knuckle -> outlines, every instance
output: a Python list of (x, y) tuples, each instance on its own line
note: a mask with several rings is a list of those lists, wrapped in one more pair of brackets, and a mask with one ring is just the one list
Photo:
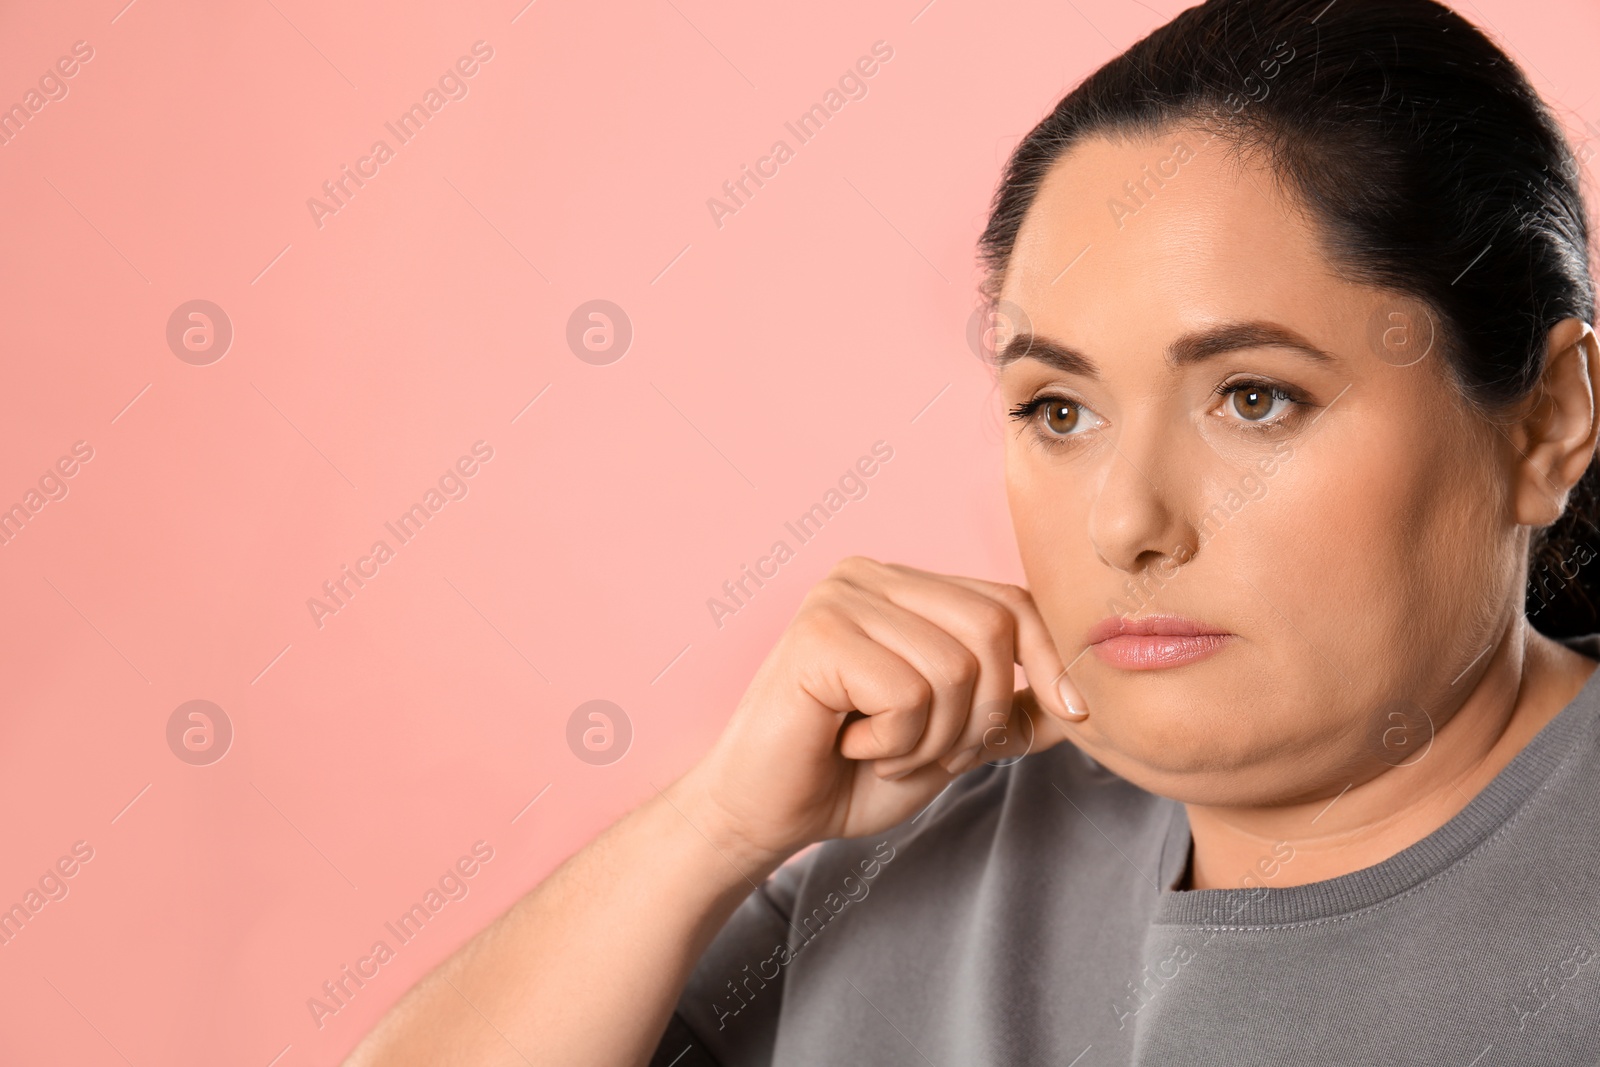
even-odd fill
[(808, 593), (807, 600), (819, 610), (838, 610), (856, 596), (856, 589), (846, 577), (835, 573), (827, 576), (817, 582)]
[(917, 569), (903, 564), (891, 561), (873, 561), (877, 570), (881, 574), (903, 580), (919, 580), (924, 577), (923, 573)]
[(914, 709), (924, 707), (931, 702), (933, 695), (933, 688), (930, 682), (919, 674), (909, 674), (893, 686), (890, 696), (891, 703), (898, 709)]
[(846, 617), (837, 605), (825, 599), (819, 599), (804, 605), (796, 615), (790, 628), (793, 638), (804, 646), (825, 645), (833, 641), (846, 627)]
[(954, 688), (966, 688), (976, 681), (979, 671), (979, 658), (966, 648), (958, 648), (944, 653), (935, 660), (936, 667), (943, 679), (947, 679), (950, 686)]
[(1033, 605), (1033, 599), (1030, 591), (1023, 587), (1013, 584), (1001, 583), (996, 586), (994, 593), (995, 599), (1013, 607), (1028, 607)]
[(993, 647), (1009, 640), (1014, 630), (1013, 617), (1003, 606), (987, 600), (979, 604), (972, 613), (971, 618), (975, 637), (986, 645)]
[(839, 560), (831, 570), (831, 575), (852, 576), (869, 574), (880, 565), (875, 561), (862, 555), (850, 555)]

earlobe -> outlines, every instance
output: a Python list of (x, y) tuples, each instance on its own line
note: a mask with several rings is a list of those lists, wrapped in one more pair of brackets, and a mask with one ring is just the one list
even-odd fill
[(1552, 327), (1548, 335), (1544, 369), (1530, 405), (1518, 428), (1518, 450), (1522, 453), (1524, 478), (1517, 496), (1517, 522), (1532, 526), (1548, 526), (1560, 518), (1569, 494), (1589, 466), (1600, 430), (1600, 400), (1595, 392), (1600, 379), (1600, 344), (1591, 325), (1578, 318), (1566, 318)]

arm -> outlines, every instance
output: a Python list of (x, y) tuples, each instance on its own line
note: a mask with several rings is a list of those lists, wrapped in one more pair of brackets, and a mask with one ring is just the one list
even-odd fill
[[(873, 833), (911, 818), (957, 775), (980, 763), (985, 748), (1030, 720), (1034, 751), (1064, 740), (1065, 705), (1053, 682), (1066, 672), (1027, 591), (972, 579), (947, 577), (852, 556), (813, 590), (758, 672), (716, 744), (692, 770), (607, 830), (411, 990), (353, 1053), (346, 1067), (456, 1064), (645, 1067), (700, 956), (743, 899), (788, 857), (814, 841)], [(1033, 679), (1049, 679), (1043, 694), (1013, 691), (1016, 662)]]
[(721, 828), (721, 819), (691, 771), (614, 824), (415, 986), (353, 1052), (345, 1067), (457, 1063), (480, 1065), (645, 1065), (654, 1051), (692, 966), (737, 906), (786, 857), (752, 848)]

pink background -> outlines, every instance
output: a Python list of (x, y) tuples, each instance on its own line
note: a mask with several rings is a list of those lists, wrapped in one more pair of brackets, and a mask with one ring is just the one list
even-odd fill
[[(678, 775), (709, 745), (808, 585), (853, 552), (940, 570), (1020, 581), (1000, 480), (1000, 421), (987, 375), (965, 342), (976, 277), (972, 247), (1009, 148), (1084, 74), (1180, 9), (1172, 0), (1013, 4), (1008, 12), (960, 0), (864, 6), (833, 0), (774, 10), (687, 0), (330, 5), (299, 0), (10, 5), (0, 22), (0, 105), (21, 98), (80, 39), (94, 55), (0, 152), (5, 238), (0, 508), (18, 504), (79, 440), (94, 454), (0, 551), (5, 624), (0, 907), (20, 901), (79, 840), (94, 854), (0, 951), (0, 1062), (97, 1064), (334, 1064), (417, 977), (623, 812)], [(1600, 11), (1590, 2), (1482, 0), (1461, 10), (1507, 45), (1580, 140), (1600, 137)], [(369, 949), (478, 840), (495, 856), (339, 1010), (318, 1019), (306, 1002)], [(176, 358), (165, 337), (173, 310), (195, 298), (221, 305), (235, 331), (224, 357), (203, 367)], [(623, 307), (635, 336), (620, 361), (594, 366), (567, 347), (568, 316), (592, 298)], [(592, 766), (568, 748), (568, 717), (592, 698), (620, 705), (634, 732), (623, 758)], [(168, 747), (168, 718), (191, 699), (216, 703), (235, 731), (222, 759), (195, 766)], [(783, 530), (880, 439), (894, 454), (809, 545)], [(809, 144), (785, 130), (881, 39), (894, 54)], [(480, 440), (494, 454), (406, 545), (384, 530)], [(385, 129), (481, 39), (494, 54), (404, 146)], [(706, 602), (782, 537), (797, 554), (719, 629)], [(382, 137), (395, 154), (320, 228), (306, 202)], [(782, 138), (796, 152), (720, 229), (705, 203)], [(320, 628), (306, 602), (383, 538), (396, 553)]]

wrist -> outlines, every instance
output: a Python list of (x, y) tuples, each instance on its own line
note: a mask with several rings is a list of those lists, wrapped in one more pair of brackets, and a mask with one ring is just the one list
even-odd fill
[(723, 804), (718, 801), (698, 764), (661, 791), (662, 798), (678, 817), (692, 828), (691, 832), (725, 860), (731, 877), (738, 878), (741, 885), (761, 882), (799, 848), (776, 847), (753, 840)]

